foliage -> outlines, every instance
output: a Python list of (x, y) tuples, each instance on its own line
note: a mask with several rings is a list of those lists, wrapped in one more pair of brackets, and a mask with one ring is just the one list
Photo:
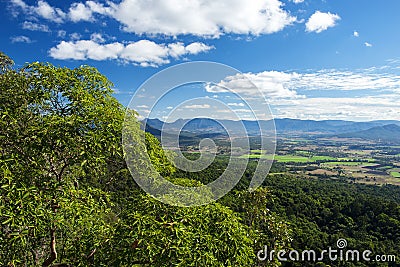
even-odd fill
[(146, 195), (140, 194), (130, 199), (129, 204), (120, 214), (124, 222), (117, 227), (113, 242), (116, 244), (116, 249), (109, 254), (106, 262), (116, 266), (130, 266), (135, 263), (147, 266), (250, 266), (255, 259), (251, 245), (252, 245), (248, 228), (242, 224), (232, 211), (228, 208), (216, 203), (205, 206), (185, 208), (180, 208), (164, 204)]
[(3, 244), (13, 247), (12, 253), (5, 253), (1, 259), (3, 264), (12, 264), (31, 262), (48, 266), (56, 261), (63, 260), (77, 265), (88, 260), (90, 253), (107, 240), (108, 236), (112, 231), (107, 218), (112, 213), (105, 199), (109, 197), (100, 190), (88, 187), (79, 189), (80, 183), (89, 180), (94, 181), (103, 176), (107, 167), (106, 159), (120, 153), (119, 139), (120, 123), (123, 117), (121, 106), (111, 95), (111, 83), (94, 68), (83, 66), (73, 70), (40, 63), (33, 63), (26, 66), (20, 71), (8, 70), (1, 74), (0, 108), (1, 114), (0, 140), (1, 148), (0, 166), (3, 173), (1, 184), (1, 239)]
[(158, 173), (164, 177), (168, 177), (172, 175), (176, 170), (174, 166), (169, 159), (166, 153), (168, 153), (169, 152), (163, 150), (158, 139), (149, 133), (145, 132), (145, 140), (147, 152), (151, 162), (156, 169)]
[[(125, 110), (112, 96), (111, 83), (94, 68), (87, 66), (71, 69), (40, 63), (32, 63), (19, 70), (12, 70), (12, 60), (1, 52), (0, 92), (0, 172), (0, 257), (0, 266), (130, 266), (134, 265), (153, 266), (250, 266), (255, 264), (254, 239), (258, 233), (255, 229), (243, 223), (243, 217), (229, 208), (218, 203), (198, 207), (182, 208), (165, 205), (142, 192), (130, 176), (122, 154), (121, 136)], [(175, 184), (186, 186), (201, 186), (202, 182), (174, 176), (176, 171), (169, 159), (172, 155), (162, 149), (157, 139), (145, 133), (145, 142), (137, 145), (136, 149), (146, 148), (151, 162), (156, 170)], [(128, 129), (134, 135), (141, 135), (139, 123), (134, 120)], [(135, 116), (135, 112), (128, 109), (127, 114)]]
[[(284, 174), (269, 175), (262, 187), (252, 192), (246, 191), (258, 162), (251, 159), (242, 178), (232, 191), (216, 203), (203, 206), (185, 208), (166, 205), (145, 194), (131, 177), (126, 164), (121, 143), (122, 127), (125, 115), (136, 117), (135, 111), (125, 110), (112, 95), (111, 82), (94, 68), (87, 66), (71, 69), (40, 63), (32, 63), (19, 70), (12, 70), (13, 61), (0, 52), (0, 266), (245, 266), (274, 266), (282, 264), (276, 260), (271, 262), (257, 262), (256, 253), (266, 245), (276, 250), (289, 248), (322, 250), (334, 245), (337, 239), (346, 238), (351, 248), (362, 250), (369, 249), (378, 254), (398, 254), (400, 241), (400, 188), (393, 186), (370, 186), (331, 181), (305, 179)], [(164, 151), (155, 137), (140, 130), (140, 123), (134, 118), (127, 129), (133, 137), (143, 136), (141, 143), (131, 143), (133, 149), (146, 151), (155, 170), (174, 184), (189, 187), (198, 187), (217, 179), (227, 167), (229, 157), (219, 156), (209, 167), (198, 173), (177, 170), (170, 160), (174, 155)], [(284, 266), (367, 266), (363, 263), (326, 262), (322, 263), (286, 262)], [(275, 163), (272, 167), (273, 172), (285, 172), (284, 163)], [(375, 262), (368, 266), (381, 266)]]

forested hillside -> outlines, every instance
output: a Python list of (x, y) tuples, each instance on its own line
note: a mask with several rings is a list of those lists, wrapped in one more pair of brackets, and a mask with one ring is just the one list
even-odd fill
[[(400, 188), (395, 186), (379, 186), (354, 185), (338, 181), (311, 180), (286, 174), (269, 175), (261, 188), (253, 192), (247, 190), (257, 161), (251, 161), (241, 180), (233, 191), (218, 201), (205, 206), (184, 208), (166, 205), (149, 196), (136, 185), (126, 166), (121, 143), (122, 128), (125, 112), (135, 113), (124, 108), (112, 95), (112, 83), (93, 67), (84, 66), (74, 69), (53, 66), (48, 63), (31, 63), (20, 69), (14, 69), (12, 59), (0, 53), (0, 124), (0, 266), (252, 266), (398, 266), (399, 262), (387, 264), (355, 262), (300, 262), (258, 261), (257, 252), (267, 246), (272, 249), (309, 249), (322, 250), (335, 245), (338, 238), (347, 238), (350, 247), (357, 249), (368, 249), (381, 254), (398, 254), (400, 250)], [(198, 173), (190, 173), (176, 169), (168, 160), (157, 139), (146, 132), (145, 145), (151, 161), (159, 173), (176, 184), (187, 186), (199, 186), (217, 178), (227, 164), (227, 157), (219, 157), (206, 169)], [(277, 173), (283, 171), (284, 166), (275, 164), (270, 171)], [(140, 126), (138, 121), (130, 130), (140, 132)]]
[[(121, 145), (121, 131), (125, 110), (112, 96), (111, 82), (94, 68), (87, 66), (71, 69), (54, 66), (48, 63), (32, 63), (14, 71), (12, 59), (1, 53), (0, 94), (1, 125), (0, 130), (1, 153), (0, 158), (1, 177), (0, 194), (0, 266), (220, 266), (251, 266), (256, 264), (255, 250), (269, 240), (279, 239), (281, 245), (287, 245), (286, 228), (282, 229), (281, 222), (273, 219), (271, 214), (254, 210), (247, 201), (259, 197), (263, 200), (264, 194), (242, 196), (243, 209), (249, 213), (257, 213), (258, 220), (271, 223), (271, 230), (266, 232), (252, 222), (248, 222), (230, 208), (219, 203), (199, 207), (181, 208), (165, 205), (150, 197), (137, 187), (125, 166)], [(148, 134), (145, 139), (149, 154), (158, 171), (170, 177), (175, 170), (166, 160), (157, 139)], [(181, 178), (174, 181), (179, 184), (193, 186), (200, 182)], [(140, 131), (138, 123), (131, 131)]]

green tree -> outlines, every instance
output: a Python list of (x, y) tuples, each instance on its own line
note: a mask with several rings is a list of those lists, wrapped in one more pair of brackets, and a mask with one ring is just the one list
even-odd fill
[(0, 100), (1, 123), (0, 130), (0, 160), (2, 173), (1, 186), (0, 217), (2, 222), (0, 239), (3, 245), (11, 245), (13, 253), (1, 255), (1, 264), (14, 264), (32, 262), (48, 266), (59, 260), (65, 259), (76, 265), (93, 257), (92, 253), (107, 240), (112, 231), (111, 222), (112, 213), (108, 201), (109, 196), (97, 189), (85, 188), (80, 190), (79, 183), (100, 178), (107, 172), (107, 159), (121, 153), (119, 141), (123, 110), (120, 104), (112, 96), (111, 83), (93, 67), (84, 66), (74, 69), (56, 67), (50, 64), (32, 63), (17, 72), (8, 68), (9, 61), (5, 55), (1, 54), (2, 66)]
[[(241, 223), (240, 219), (228, 208), (216, 203), (204, 206), (184, 208), (164, 204), (145, 194), (133, 194), (124, 210), (120, 214), (122, 222), (118, 226), (112, 241), (115, 248), (107, 253), (107, 264), (115, 266), (131, 266), (136, 263), (142, 266), (246, 266), (254, 266), (255, 256), (252, 246), (253, 242), (251, 238), (253, 236), (250, 229)], [(191, 180), (185, 180), (184, 184), (189, 185)], [(199, 185), (195, 181), (193, 185)]]
[[(131, 266), (137, 264), (144, 266), (255, 266), (254, 240), (264, 227), (268, 227), (271, 218), (262, 213), (266, 199), (263, 191), (244, 197), (247, 202), (234, 210), (219, 203), (214, 203), (204, 206), (185, 208), (165, 205), (143, 192), (129, 175), (122, 151), (121, 137), (124, 115), (136, 117), (136, 113), (131, 110), (126, 111), (112, 95), (111, 83), (93, 67), (83, 66), (73, 69), (57, 67), (50, 64), (32, 63), (19, 70), (12, 70), (12, 60), (0, 52), (0, 173), (0, 248), (0, 262), (0, 266)], [(137, 119), (132, 119), (127, 128), (133, 141), (128, 148), (147, 152), (153, 169), (177, 185), (192, 187), (202, 185), (201, 180), (192, 180), (179, 176), (169, 160), (169, 152), (164, 151), (155, 137), (141, 131)], [(281, 238), (281, 232), (271, 232), (268, 236), (272, 241)], [(198, 195), (185, 195), (193, 198), (213, 196), (211, 191)], [(206, 172), (207, 180), (217, 173), (212, 168)], [(182, 196), (172, 193), (164, 197), (174, 200)], [(131, 159), (139, 164), (141, 159)], [(250, 221), (246, 216), (253, 216)]]

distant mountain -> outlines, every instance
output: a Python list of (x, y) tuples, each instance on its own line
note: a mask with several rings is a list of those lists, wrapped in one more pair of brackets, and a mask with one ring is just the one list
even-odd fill
[[(228, 136), (225, 132), (200, 132), (196, 133), (192, 127), (192, 131), (183, 130), (179, 132), (179, 145), (197, 145), (202, 139), (207, 138), (223, 138)], [(168, 140), (175, 140), (176, 135), (172, 133), (178, 133), (178, 131), (170, 131), (162, 127), (164, 123), (156, 118), (155, 120), (147, 120), (147, 123), (145, 124), (146, 120), (142, 122), (142, 127), (145, 131), (150, 133), (156, 137), (160, 140), (161, 139), (161, 135), (163, 132), (163, 137), (168, 143)], [(198, 125), (202, 129), (209, 127), (203, 123)], [(160, 130), (163, 128), (164, 132)], [(155, 128), (159, 127), (160, 129)]]
[(399, 126), (400, 126), (400, 121), (392, 120), (376, 120), (371, 122), (382, 124), (381, 125), (395, 124)]
[(349, 138), (358, 138), (367, 140), (371, 140), (394, 143), (399, 143), (400, 141), (400, 126), (397, 124), (388, 124), (388, 125), (372, 127), (372, 128), (365, 130), (356, 132), (340, 134), (338, 137)]
[(164, 126), (164, 131), (173, 132), (183, 131), (197, 135), (202, 134), (210, 134), (210, 133), (226, 135), (227, 133), (224, 127), (232, 132), (231, 134), (243, 135), (243, 126), (248, 135), (255, 136), (260, 135), (260, 127), (263, 131), (274, 128), (274, 123), (278, 135), (291, 133), (302, 134), (314, 134), (329, 135), (358, 132), (370, 129), (370, 128), (382, 126), (389, 124), (400, 125), (400, 121), (382, 121), (360, 122), (337, 120), (326, 120), (322, 121), (290, 119), (279, 119), (263, 121), (249, 121), (245, 120), (241, 121), (225, 120), (219, 120), (220, 124), (213, 119), (205, 118), (197, 118), (193, 119), (180, 119), (170, 123), (166, 123), (158, 119), (147, 119), (146, 121), (147, 125), (155, 129), (161, 130)]

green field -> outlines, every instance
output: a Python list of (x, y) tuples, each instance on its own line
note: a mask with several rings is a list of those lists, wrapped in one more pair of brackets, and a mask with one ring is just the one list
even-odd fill
[(264, 154), (268, 152), (266, 150), (256, 149), (254, 150), (250, 150), (251, 153), (262, 154)]
[(327, 162), (323, 164), (330, 165), (335, 165), (340, 166), (338, 165), (345, 166), (361, 166), (359, 165), (366, 166), (371, 166), (375, 165), (373, 163), (361, 162), (350, 162), (352, 161), (346, 162), (339, 161), (336, 161), (332, 162)]
[[(290, 155), (275, 155), (274, 160), (285, 163), (291, 162), (300, 163), (315, 162), (321, 160), (335, 160), (337, 159), (332, 157), (326, 156), (317, 156), (309, 157)], [(249, 155), (244, 155), (240, 156), (240, 158), (244, 158), (255, 159), (259, 158), (268, 159), (272, 159), (272, 155), (258, 154), (251, 154)]]
[(300, 163), (310, 162), (311, 160), (310, 158), (302, 156), (284, 155), (276, 155), (275, 158), (276, 161), (281, 162), (302, 162)]
[(273, 157), (272, 155), (260, 154), (249, 154), (251, 155), (244, 154), (246, 155), (242, 155), (238, 158), (242, 158), (257, 159), (261, 158), (264, 159), (272, 159)]
[(400, 172), (395, 171), (391, 171), (393, 172), (390, 172), (390, 175), (396, 178), (400, 178)]
[(329, 160), (337, 160), (336, 158), (328, 156), (313, 156), (311, 159), (315, 161), (322, 160), (320, 161), (324, 160), (326, 161)]

